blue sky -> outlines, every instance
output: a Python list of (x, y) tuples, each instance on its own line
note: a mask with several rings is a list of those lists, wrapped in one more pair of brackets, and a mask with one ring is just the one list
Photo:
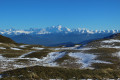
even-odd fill
[(51, 26), (55, 25), (59, 25), (59, 24), (65, 27), (74, 28), (78, 28), (76, 27), (91, 29), (93, 30), (96, 29), (100, 30), (105, 29), (120, 29), (120, 0), (0, 0), (0, 28), (5, 29), (11, 28), (21, 29), (36, 28), (42, 28)]

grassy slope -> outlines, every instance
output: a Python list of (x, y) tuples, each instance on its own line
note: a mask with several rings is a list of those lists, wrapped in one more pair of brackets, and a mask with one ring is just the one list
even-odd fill
[(120, 34), (117, 34), (113, 35), (105, 39), (97, 40), (91, 42), (86, 45), (85, 47), (90, 47), (95, 48), (97, 49), (93, 49), (84, 51), (85, 53), (89, 53), (92, 54), (90, 53), (97, 55), (98, 55), (96, 59), (99, 60), (110, 62), (113, 64), (98, 63), (93, 63), (92, 66), (93, 67), (97, 69), (104, 69), (108, 68), (115, 69), (120, 69), (120, 60), (119, 56), (115, 56), (118, 51), (119, 53), (120, 49), (112, 48), (100, 48), (101, 45), (108, 45), (113, 46), (111, 45), (116, 46), (120, 46), (120, 43), (117, 42), (113, 43), (101, 43), (102, 41), (112, 39), (116, 39), (120, 40)]
[[(96, 40), (98, 41), (94, 41), (88, 44), (87, 47), (92, 46), (93, 48), (95, 47), (98, 49), (94, 49), (83, 51), (83, 52), (98, 55), (97, 60), (101, 60), (109, 62), (113, 63), (112, 64), (96, 63), (92, 64), (92, 67), (96, 68), (94, 69), (96, 70), (81, 69), (83, 70), (77, 69), (70, 69), (71, 68), (76, 66), (75, 64), (70, 64), (72, 65), (66, 64), (67, 65), (61, 63), (64, 62), (66, 60), (71, 61), (67, 63), (69, 63), (73, 61), (74, 63), (74, 59), (70, 57), (67, 55), (55, 61), (58, 63), (62, 65), (60, 66), (65, 66), (69, 67), (69, 70), (68, 68), (58, 68), (44, 67), (38, 66), (26, 68), (19, 69), (8, 71), (2, 73), (5, 77), (2, 79), (0, 80), (23, 80), (27, 79), (29, 80), (33, 79), (37, 79), (37, 80), (41, 78), (46, 79), (56, 78), (69, 79), (74, 78), (72, 77), (79, 78), (96, 78), (100, 79), (105, 78), (115, 78), (120, 77), (120, 60), (117, 56), (113, 56), (113, 53), (120, 51), (114, 48), (100, 48), (98, 47), (102, 44), (98, 43), (103, 40)], [(34, 57), (38, 58), (41, 58), (45, 56), (47, 56), (48, 53), (52, 51), (50, 49), (50, 51), (45, 49), (40, 51), (39, 51), (29, 55), (28, 55), (24, 57), (28, 57), (32, 58)], [(34, 46), (30, 47), (30, 46), (23, 50), (28, 50), (32, 48)], [(29, 61), (23, 60), (18, 60), (18, 62), (27, 62)], [(72, 51), (70, 50), (66, 52), (79, 52), (76, 50)], [(120, 39), (119, 37), (114, 36), (114, 38), (119, 39)], [(117, 42), (116, 45), (119, 45)], [(8, 57), (8, 54), (7, 55)], [(9, 77), (6, 77), (7, 76)]]
[(49, 53), (53, 51), (49, 49), (44, 49), (39, 51), (38, 51), (31, 54), (24, 56), (27, 58), (39, 58), (39, 59), (47, 56), (48, 54)]
[(14, 41), (9, 38), (5, 37), (1, 35), (0, 36), (0, 42), (5, 43), (16, 43)]
[(5, 77), (0, 80), (26, 80), (24, 79), (29, 80), (33, 80), (37, 79), (35, 80), (44, 79), (73, 79), (73, 78), (77, 79), (90, 78), (94, 79), (95, 78), (99, 79), (108, 78), (112, 78), (116, 79), (116, 78), (120, 77), (120, 70), (114, 70), (107, 68), (109, 69), (99, 69), (95, 70), (81, 69), (83, 70), (77, 69), (73, 69), (63, 68), (59, 68), (53, 67), (55, 68), (50, 67), (46, 67), (36, 66), (35, 67), (23, 68), (10, 71), (8, 71), (1, 73), (1, 74)]

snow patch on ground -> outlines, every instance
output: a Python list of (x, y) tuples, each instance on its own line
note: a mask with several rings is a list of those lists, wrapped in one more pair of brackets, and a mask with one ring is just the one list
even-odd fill
[(18, 47), (23, 48), (25, 48), (30, 45), (22, 45)]
[(15, 48), (11, 47), (12, 50), (22, 50), (18, 48)]
[(75, 47), (80, 47), (80, 45), (75, 45)]
[(71, 49), (69, 48), (52, 48), (50, 49), (57, 50), (62, 50)]
[(45, 62), (43, 63), (49, 63), (53, 62), (58, 59), (63, 57), (66, 53), (67, 52), (52, 52), (50, 53), (45, 57), (41, 60)]
[[(21, 68), (31, 66), (37, 66), (35, 65), (44, 66), (59, 67), (59, 63), (58, 65), (57, 62), (54, 62), (58, 59), (61, 58), (67, 54), (72, 57), (76, 58), (77, 62), (75, 63), (82, 63), (83, 65), (82, 69), (83, 68), (86, 68), (90, 66), (91, 64), (96, 62), (97, 63), (110, 63), (108, 62), (101, 61), (97, 60), (94, 60), (96, 56), (96, 55), (91, 54), (79, 53), (73, 53), (59, 52), (54, 52), (48, 53), (48, 54), (47, 56), (40, 59), (36, 58), (24, 58), (25, 56), (30, 54), (37, 51), (32, 51), (30, 52), (29, 52), (20, 56), (17, 58), (6, 58), (1, 55), (0, 56), (0, 64), (1, 62), (0, 67), (0, 69), (4, 71), (12, 69)], [(28, 62), (27, 64), (23, 62), (15, 62), (21, 59), (22, 61), (22, 59), (25, 60), (25, 59), (29, 61)]]
[[(25, 56), (30, 54), (34, 52), (36, 51), (34, 51), (32, 52), (30, 52), (19, 57), (19, 59), (26, 59), (33, 60), (39, 63), (35, 64), (37, 65), (38, 64), (44, 66), (51, 66), (55, 67), (56, 66), (60, 66), (55, 62), (54, 61), (62, 57), (67, 53), (63, 52), (52, 52), (47, 55), (48, 56), (41, 58), (43, 59), (33, 58), (24, 58)], [(14, 59), (15, 59), (15, 58), (14, 57)]]
[(52, 48), (50, 49), (57, 50), (71, 50), (72, 48), (72, 50), (76, 48), (74, 47), (66, 47), (64, 48)]
[[(10, 58), (12, 59), (16, 60), (14, 59), (18, 60), (16, 59), (23, 59), (34, 60), (36, 62), (35, 65), (50, 66), (57, 66), (59, 65), (55, 62), (54, 61), (62, 57), (67, 53), (63, 52), (52, 52), (47, 55), (48, 56), (41, 58), (43, 59), (33, 58), (24, 58), (25, 56), (30, 54), (36, 51), (31, 51), (33, 52), (30, 52), (26, 54), (21, 55), (19, 58)], [(15, 67), (19, 67), (21, 66), (15, 65)]]
[(14, 64), (16, 65), (12, 65), (16, 68), (22, 68), (27, 66), (25, 65), (20, 65)]
[(113, 48), (120, 49), (120, 46), (116, 46), (106, 45), (101, 45), (101, 48)]
[[(90, 50), (94, 48), (81, 48), (77, 50)], [(95, 48), (94, 49), (95, 49)]]
[(117, 40), (114, 39), (111, 39), (109, 40), (105, 40), (101, 42), (106, 43), (111, 43), (120, 42), (120, 40), (115, 39)]
[(0, 60), (4, 60), (5, 59), (0, 53)]
[(33, 47), (32, 49), (41, 50), (45, 49), (43, 48), (37, 47)]
[(1, 49), (5, 49), (7, 48), (1, 47), (0, 48)]
[(82, 68), (87, 68), (88, 67), (93, 63), (108, 63), (109, 64), (111, 62), (107, 62), (98, 60), (94, 60), (97, 56), (92, 54), (80, 53), (69, 53), (68, 55), (71, 57), (77, 58), (77, 63), (82, 63), (83, 64)]
[(36, 51), (31, 51), (33, 52), (29, 52), (18, 57), (19, 58), (23, 58), (27, 55), (31, 54), (32, 53)]
[[(34, 60), (36, 59), (28, 58), (18, 58), (20, 57), (16, 58), (6, 58), (1, 55), (0, 56), (0, 69), (1, 71), (5, 71), (18, 68), (28, 67), (32, 66), (41, 65), (42, 67), (41, 62), (37, 61)], [(20, 62), (15, 62), (21, 59), (22, 61), (22, 59), (25, 60), (25, 59), (28, 60), (28, 63)]]
[[(52, 52), (47, 55), (48, 56), (41, 58), (43, 59), (33, 58), (23, 58), (27, 55), (32, 53), (34, 52), (30, 52), (28, 53), (23, 55), (18, 58), (20, 59), (24, 59), (33, 60), (37, 62), (36, 66), (38, 64), (44, 66), (51, 66), (55, 67), (56, 66), (60, 66), (55, 62), (54, 61), (62, 57), (67, 53), (63, 52)], [(16, 59), (18, 59), (17, 57)], [(15, 59), (15, 58), (14, 57), (14, 59)]]
[(112, 55), (119, 57), (120, 57), (120, 51), (115, 54)]

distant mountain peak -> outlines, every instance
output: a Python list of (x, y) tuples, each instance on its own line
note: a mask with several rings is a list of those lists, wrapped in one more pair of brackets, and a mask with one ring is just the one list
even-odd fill
[(106, 30), (89, 30), (85, 28), (83, 28), (71, 29), (67, 27), (63, 27), (62, 25), (56, 25), (58, 26), (53, 26), (42, 29), (43, 28), (31, 28), (27, 30), (17, 30), (13, 28), (9, 29), (3, 30), (0, 29), (0, 34), (5, 35), (13, 35), (28, 34), (49, 34), (53, 33), (51, 34), (58, 33), (71, 33), (86, 34), (95, 34), (108, 33), (115, 34), (116, 33), (120, 33), (120, 30), (108, 30), (110, 29)]

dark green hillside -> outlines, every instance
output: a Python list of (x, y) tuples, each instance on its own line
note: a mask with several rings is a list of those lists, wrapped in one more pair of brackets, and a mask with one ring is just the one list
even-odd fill
[(5, 37), (1, 35), (0, 36), (0, 42), (3, 43), (15, 43), (12, 39)]
[(108, 37), (109, 38), (120, 39), (120, 33), (116, 34), (113, 35)]

